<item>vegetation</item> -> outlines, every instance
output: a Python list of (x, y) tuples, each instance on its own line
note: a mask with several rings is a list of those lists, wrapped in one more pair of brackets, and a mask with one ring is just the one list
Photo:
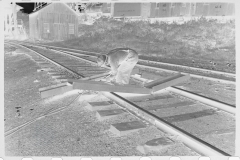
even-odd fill
[(193, 59), (195, 58), (233, 61), (235, 60), (235, 21), (231, 20), (225, 23), (220, 23), (216, 20), (208, 20), (205, 18), (201, 18), (198, 20), (193, 19), (182, 24), (161, 22), (150, 23), (147, 21), (121, 21), (105, 17), (103, 17), (95, 21), (94, 25), (79, 25), (79, 37), (65, 42), (60, 42), (59, 45), (86, 50), (106, 53), (106, 52), (117, 47), (129, 47), (138, 51), (138, 53), (144, 56), (153, 56), (157, 57)]

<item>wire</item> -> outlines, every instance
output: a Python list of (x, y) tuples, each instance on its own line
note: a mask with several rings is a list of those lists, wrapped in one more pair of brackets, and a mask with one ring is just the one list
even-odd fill
[(54, 109), (55, 110), (51, 109), (47, 111), (49, 112), (42, 114), (44, 115), (40, 115), (40, 116), (35, 118), (35, 119), (29, 121), (21, 125), (9, 130), (5, 132), (5, 137), (9, 136), (17, 132), (18, 131), (19, 131), (25, 127), (35, 122), (36, 121), (46, 117), (57, 113), (69, 107), (76, 99), (80, 98), (83, 94), (84, 93), (86, 93), (86, 91), (82, 91), (84, 92), (78, 94), (76, 98), (67, 105), (60, 108)]

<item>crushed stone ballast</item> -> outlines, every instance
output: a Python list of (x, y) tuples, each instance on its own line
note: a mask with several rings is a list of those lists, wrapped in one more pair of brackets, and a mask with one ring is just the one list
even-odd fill
[[(162, 130), (166, 131), (172, 134), (180, 136), (182, 141), (188, 146), (191, 148), (192, 148), (198, 152), (199, 153), (209, 156), (210, 155), (223, 156), (230, 155), (213, 146), (209, 144), (190, 134), (187, 134), (181, 130), (177, 129), (177, 127), (173, 127), (173, 126), (166, 123), (163, 123), (164, 121), (161, 122), (156, 120), (156, 117), (153, 116), (144, 110), (140, 109), (139, 111), (139, 107), (126, 100), (122, 97), (113, 93), (107, 93), (103, 92), (103, 94), (107, 97), (111, 99), (114, 99), (116, 102), (117, 103), (128, 108), (132, 108), (132, 110), (135, 110), (136, 115), (137, 115), (143, 118), (152, 123), (156, 126)], [(46, 57), (42, 57), (44, 58), (49, 60), (50, 59)], [(62, 65), (58, 63), (57, 63), (57, 65)], [(32, 49), (27, 48), (30, 50)], [(36, 50), (35, 53), (37, 54)]]

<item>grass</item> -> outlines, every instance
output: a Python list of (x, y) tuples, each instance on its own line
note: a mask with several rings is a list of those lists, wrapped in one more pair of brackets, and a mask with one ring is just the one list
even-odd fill
[(68, 41), (56, 43), (57, 45), (70, 47), (72, 48), (105, 53), (112, 49), (119, 47), (129, 47), (135, 49), (140, 55), (148, 57), (150, 56), (170, 58), (197, 59), (209, 60), (210, 59), (218, 61), (235, 61), (235, 21), (232, 20), (225, 23), (220, 23), (215, 20), (208, 20), (205, 18), (201, 18), (198, 20), (193, 20), (180, 24), (174, 23), (170, 24), (163, 22), (150, 23), (146, 21), (119, 21), (111, 18), (103, 17), (95, 21), (94, 25), (79, 25), (79, 37)]

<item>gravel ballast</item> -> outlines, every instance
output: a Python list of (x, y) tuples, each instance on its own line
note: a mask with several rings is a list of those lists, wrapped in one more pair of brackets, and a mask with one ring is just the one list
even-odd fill
[[(72, 91), (65, 94), (45, 99), (41, 99), (38, 90), (40, 88), (59, 83), (48, 75), (46, 71), (40, 72), (36, 71), (40, 68), (30, 55), (33, 54), (23, 49), (9, 50), (9, 46), (5, 46), (4, 67), (4, 111), (5, 133), (25, 123), (35, 119), (34, 122), (20, 129), (5, 137), (5, 152), (6, 156), (143, 156), (136, 148), (136, 147), (145, 143), (150, 140), (167, 136), (173, 140), (174, 144), (167, 149), (162, 151), (149, 153), (145, 156), (194, 156), (198, 154), (188, 148), (175, 138), (162, 132), (148, 123), (146, 128), (128, 135), (120, 137), (115, 135), (109, 131), (110, 125), (116, 123), (138, 120), (140, 119), (128, 113), (125, 113), (110, 119), (102, 121), (98, 121), (96, 117), (96, 112), (90, 111), (84, 107), (87, 101), (99, 101), (108, 100), (97, 93), (89, 92), (80, 93), (80, 91)], [(50, 111), (62, 107), (67, 107), (63, 110), (54, 114), (48, 115)], [(114, 106), (102, 109), (116, 109), (119, 107)], [(40, 119), (35, 118), (47, 113), (47, 115)]]

